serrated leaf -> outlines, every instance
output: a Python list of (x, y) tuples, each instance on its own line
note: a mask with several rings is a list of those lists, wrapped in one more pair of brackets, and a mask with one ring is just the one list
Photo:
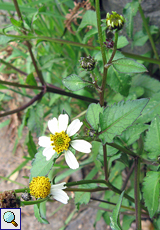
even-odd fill
[[(90, 193), (88, 192), (75, 192), (75, 203), (79, 209), (79, 206), (82, 204), (88, 204), (88, 203), (90, 200)], [(92, 188), (92, 186), (90, 185), (79, 185), (79, 188)]]
[(74, 74), (71, 75), (66, 78), (62, 80), (64, 81), (62, 81), (65, 86), (70, 90), (75, 91), (77, 91), (91, 84), (87, 82), (85, 82), (78, 76)]
[(145, 148), (149, 153), (150, 154), (146, 154), (152, 159), (156, 159), (160, 154), (160, 117), (157, 115), (153, 120), (148, 131), (146, 135), (145, 144)]
[(114, 210), (113, 209), (112, 217), (110, 217), (111, 222), (110, 226), (112, 229), (113, 230), (122, 230), (122, 229), (119, 223), (119, 214), (122, 201), (124, 193), (124, 190), (121, 194), (121, 195), (117, 204)]
[(107, 142), (112, 142), (114, 137), (121, 134), (127, 127), (131, 126), (134, 121), (140, 116), (141, 112), (149, 101), (148, 99), (138, 99), (140, 100), (130, 101), (125, 101), (127, 102), (122, 101), (117, 104), (115, 104), (110, 107), (106, 107), (106, 108), (103, 113), (100, 114), (100, 125), (102, 132), (99, 136), (100, 139), (102, 139), (104, 145)]
[(156, 172), (150, 171), (151, 172), (147, 172), (147, 176), (144, 179), (142, 191), (143, 191), (143, 195), (145, 202), (145, 204), (149, 212), (150, 218), (152, 218), (157, 210), (158, 209), (159, 201), (159, 186), (160, 176), (160, 172)]
[(147, 72), (147, 70), (144, 65), (141, 64), (132, 59), (126, 58), (123, 58), (113, 61), (112, 62), (113, 67), (119, 72), (122, 73), (136, 73)]
[(86, 119), (90, 125), (91, 125), (94, 130), (98, 130), (99, 120), (99, 114), (103, 112), (103, 106), (102, 108), (99, 104), (95, 104), (94, 103), (90, 104), (87, 110), (86, 117)]
[(78, 32), (82, 29), (88, 26), (89, 25), (93, 25), (91, 26), (97, 27), (97, 25), (96, 12), (91, 10), (87, 10), (85, 14), (84, 14), (81, 22), (78, 29)]
[(123, 74), (118, 72), (111, 66), (108, 70), (107, 84), (111, 86), (110, 87), (116, 92), (119, 93), (124, 96), (128, 96), (129, 91), (131, 83), (131, 76), (126, 74)]
[(125, 8), (123, 10), (123, 14), (126, 20), (125, 25), (126, 23), (126, 28), (128, 36), (131, 38), (132, 38), (133, 34), (133, 18), (136, 14), (138, 10), (139, 4), (136, 0), (134, 0), (131, 2), (126, 4)]
[(35, 157), (32, 162), (32, 167), (30, 173), (31, 171), (30, 177), (30, 181), (31, 181), (33, 177), (42, 176), (46, 176), (49, 172), (53, 165), (53, 161), (56, 157), (57, 159), (57, 153), (55, 153), (49, 161), (46, 161), (46, 157), (42, 154), (44, 148), (39, 148), (38, 152), (36, 153)]
[(35, 204), (34, 207), (34, 212), (35, 216), (39, 222), (45, 224), (49, 224), (49, 223), (46, 219), (41, 217), (39, 209), (39, 205), (37, 204)]
[(149, 125), (143, 124), (137, 124), (133, 125), (129, 127), (124, 131), (120, 137), (120, 138), (123, 142), (124, 143), (128, 146), (132, 144), (137, 140), (139, 139), (141, 133), (145, 131), (145, 130), (149, 128)]
[(149, 122), (154, 119), (154, 117), (158, 114), (160, 117), (160, 99), (159, 101), (160, 96), (160, 92), (155, 94), (154, 95), (151, 99), (150, 99), (148, 103), (142, 112), (141, 116), (137, 119), (136, 123), (145, 123)]
[(123, 48), (125, 46), (129, 44), (129, 43), (126, 37), (124, 36), (119, 36), (118, 39), (117, 45), (117, 49)]
[(32, 159), (33, 159), (35, 155), (37, 152), (36, 146), (33, 140), (33, 138), (31, 132), (29, 132), (29, 139), (27, 143), (26, 144), (28, 148), (28, 152)]

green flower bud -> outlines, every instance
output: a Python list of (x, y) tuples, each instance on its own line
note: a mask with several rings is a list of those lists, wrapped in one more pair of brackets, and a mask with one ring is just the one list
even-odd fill
[(121, 30), (123, 27), (125, 20), (123, 16), (118, 14), (117, 13), (117, 12), (112, 11), (112, 14), (107, 13), (106, 18), (106, 24), (108, 28), (108, 29), (113, 30), (118, 29), (116, 30)]
[(90, 55), (87, 57), (81, 57), (80, 64), (82, 68), (88, 71), (92, 71), (95, 67), (96, 62), (94, 58), (93, 59)]

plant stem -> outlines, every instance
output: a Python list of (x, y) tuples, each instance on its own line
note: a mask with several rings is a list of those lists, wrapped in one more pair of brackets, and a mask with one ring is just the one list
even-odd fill
[(64, 191), (68, 191), (81, 192), (92, 192), (105, 191), (110, 189), (107, 188), (99, 187), (97, 188), (91, 189), (87, 189), (83, 188), (85, 189), (81, 188), (68, 188), (64, 189)]
[(135, 202), (135, 206), (136, 222), (136, 228), (137, 230), (141, 230), (141, 211), (140, 196), (139, 182), (140, 170), (140, 160), (139, 158), (135, 158), (135, 177), (134, 186)]
[(15, 67), (11, 64), (7, 62), (6, 62), (2, 59), (0, 57), (0, 62), (7, 66), (8, 67), (13, 69), (21, 74), (25, 75), (26, 77), (28, 74), (22, 71)]
[(41, 203), (48, 200), (49, 199), (47, 196), (46, 198), (40, 199), (33, 201), (21, 201), (21, 206), (28, 205), (32, 205), (36, 204)]
[(124, 182), (121, 189), (122, 191), (125, 190), (126, 187), (129, 179), (134, 169), (135, 165), (135, 163), (133, 163), (130, 169)]
[(108, 169), (107, 156), (107, 149), (106, 145), (107, 144), (103, 145), (103, 153), (104, 165), (104, 169), (105, 179), (108, 183), (108, 177), (109, 177), (108, 173)]
[(144, 24), (144, 26), (148, 35), (152, 48), (155, 55), (158, 60), (159, 58), (155, 45), (155, 44), (153, 40), (152, 36), (150, 32), (148, 24), (143, 11), (140, 2), (139, 4), (139, 11)]
[[(33, 64), (37, 74), (37, 76), (39, 79), (42, 85), (45, 85), (45, 81), (44, 81), (42, 73), (39, 69), (35, 58), (32, 51), (31, 45), (28, 40), (27, 42), (26, 40), (26, 44), (28, 48), (28, 50), (30, 54), (30, 56), (32, 60)], [(20, 20), (23, 22), (23, 20), (19, 7), (17, 0), (13, 0), (16, 11)], [(27, 35), (25, 31), (25, 30), (24, 26), (22, 32), (25, 34), (23, 35)]]
[[(27, 40), (38, 39), (40, 41), (45, 41), (57, 43), (64, 44), (72, 45), (73, 46), (86, 48), (92, 50), (98, 50), (99, 52), (100, 48), (98, 47), (89, 45), (76, 42), (66, 40), (62, 39), (52, 38), (43, 36), (39, 36), (29, 35), (28, 36), (24, 35), (17, 35), (5, 34), (0, 32), (0, 35), (4, 35), (8, 37), (16, 38), (20, 40), (26, 41)], [(140, 60), (151, 63), (160, 65), (160, 61), (156, 59), (152, 58), (149, 58), (135, 54), (130, 53), (121, 51), (123, 52), (121, 52), (124, 56), (135, 59), (136, 60)]]
[(13, 114), (13, 113), (17, 113), (25, 109), (31, 105), (36, 101), (42, 98), (44, 93), (43, 91), (41, 92), (31, 99), (29, 102), (22, 106), (18, 108), (17, 109), (2, 113), (1, 115), (0, 113), (0, 117), (2, 117)]

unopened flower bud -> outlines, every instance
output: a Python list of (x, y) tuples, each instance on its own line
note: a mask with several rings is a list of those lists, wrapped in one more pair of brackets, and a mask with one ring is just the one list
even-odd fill
[(92, 71), (95, 67), (95, 63), (96, 63), (95, 59), (93, 58), (89, 55), (88, 57), (81, 57), (80, 64), (82, 68), (88, 71)]
[(112, 14), (107, 13), (106, 18), (106, 24), (108, 28), (108, 29), (113, 30), (118, 29), (116, 30), (121, 30), (124, 24), (125, 20), (123, 16), (118, 14), (117, 13), (117, 12), (112, 11)]
[(108, 39), (107, 38), (105, 43), (104, 41), (104, 45), (108, 48), (113, 48), (114, 44), (113, 40)]

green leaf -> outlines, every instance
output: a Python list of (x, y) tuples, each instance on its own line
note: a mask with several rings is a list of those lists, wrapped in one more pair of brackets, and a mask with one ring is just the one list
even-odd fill
[(13, 18), (10, 18), (11, 23), (15, 26), (21, 28), (22, 28), (23, 22), (21, 21), (22, 20), (18, 21)]
[(31, 133), (29, 130), (29, 139), (27, 143), (26, 144), (28, 148), (28, 152), (31, 157), (31, 158), (35, 158), (34, 157), (37, 152), (36, 146), (33, 140), (33, 138)]
[(138, 10), (139, 4), (137, 1), (138, 0), (134, 0), (131, 2), (126, 4), (125, 8), (123, 10), (123, 14), (126, 20), (125, 25), (126, 23), (126, 28), (128, 36), (131, 38), (133, 37), (133, 18), (136, 14)]
[(160, 154), (160, 117), (157, 115), (153, 120), (148, 131), (146, 135), (145, 144), (145, 149), (150, 153), (146, 155), (150, 156), (148, 157), (152, 159), (157, 159), (157, 158)]
[(42, 154), (44, 148), (39, 148), (38, 152), (36, 153), (35, 157), (32, 162), (32, 167), (30, 173), (31, 171), (30, 180), (31, 181), (33, 177), (42, 176), (46, 176), (49, 172), (53, 165), (53, 160), (58, 156), (56, 152), (49, 161), (46, 161), (46, 157)]
[(160, 96), (160, 92), (155, 94), (154, 95), (151, 99), (150, 99), (148, 104), (146, 106), (142, 112), (141, 116), (137, 119), (136, 123), (145, 123), (149, 122), (154, 119), (154, 118), (157, 114), (160, 115), (160, 99), (159, 101)]
[(144, 108), (148, 102), (148, 99), (138, 99), (140, 100), (130, 101), (125, 101), (127, 102), (122, 101), (117, 104), (115, 104), (110, 107), (106, 107), (106, 108), (103, 113), (100, 114), (100, 125), (102, 132), (99, 136), (99, 138), (101, 138), (104, 144), (107, 142), (112, 142), (114, 137), (121, 134), (127, 127), (131, 126), (134, 121), (140, 116), (141, 112)]
[(119, 72), (124, 73), (136, 73), (147, 72), (147, 70), (144, 65), (141, 64), (132, 59), (124, 58), (120, 59), (119, 59), (112, 62), (113, 67)]
[(132, 86), (137, 87), (137, 86), (142, 87), (143, 87), (144, 91), (145, 91), (143, 95), (143, 97), (151, 97), (160, 90), (160, 82), (157, 80), (145, 74), (137, 74), (133, 77), (132, 78)]
[(118, 39), (117, 45), (117, 49), (123, 48), (124, 47), (129, 44), (129, 43), (126, 37), (124, 36), (119, 36)]
[[(80, 208), (78, 207), (82, 204), (88, 204), (90, 200), (90, 193), (88, 192), (75, 192), (75, 204), (76, 204), (78, 209)], [(85, 184), (87, 185), (79, 185), (79, 188), (90, 188), (88, 189), (92, 188), (92, 186), (88, 184), (89, 185)]]
[(34, 212), (35, 216), (39, 222), (45, 224), (49, 224), (49, 223), (45, 218), (41, 217), (40, 211), (39, 208), (40, 205), (39, 204), (35, 204), (34, 207)]
[(1, 34), (0, 39), (0, 45), (2, 45), (6, 44), (16, 38), (9, 37)]
[(145, 202), (146, 207), (147, 207), (149, 212), (150, 218), (152, 218), (157, 210), (159, 205), (159, 188), (160, 176), (160, 172), (156, 172), (150, 171), (151, 172), (147, 172), (147, 176), (144, 179), (142, 191), (143, 191), (143, 195)]
[(143, 124), (137, 124), (133, 125), (129, 127), (124, 131), (120, 137), (120, 138), (123, 142), (124, 143), (128, 146), (132, 144), (137, 140), (139, 139), (141, 133), (145, 131), (147, 128), (148, 130), (149, 125)]
[(109, 86), (110, 84), (110, 86), (115, 92), (119, 93), (124, 96), (128, 96), (129, 91), (130, 87), (131, 78), (130, 75), (124, 74), (117, 72), (112, 66), (108, 69), (108, 73), (107, 82)]
[(91, 126), (95, 131), (98, 130), (99, 126), (99, 114), (103, 112), (103, 108), (98, 104), (97, 104), (91, 103), (93, 104), (90, 104), (87, 110), (86, 117), (86, 119)]
[(62, 81), (65, 86), (70, 90), (75, 91), (77, 91), (91, 84), (87, 82), (85, 82), (78, 76), (74, 74), (71, 75), (66, 78), (62, 80), (64, 81)]
[(122, 201), (124, 193), (124, 190), (121, 194), (121, 195), (117, 204), (112, 214), (112, 217), (110, 218), (111, 222), (110, 226), (112, 229), (113, 230), (122, 230), (122, 229), (119, 222), (119, 214)]
[(83, 28), (88, 26), (89, 25), (96, 27), (97, 27), (97, 25), (96, 12), (91, 10), (87, 10), (85, 14), (84, 14), (81, 22), (78, 29), (78, 32), (83, 29)]
[(37, 86), (37, 83), (33, 74), (34, 73), (30, 73), (27, 77), (26, 79), (26, 83), (30, 85)]
[(40, 136), (42, 134), (43, 130), (43, 109), (42, 105), (38, 104), (36, 104), (38, 105), (30, 109), (30, 115), (28, 119), (28, 127), (31, 132), (36, 132), (37, 136)]

